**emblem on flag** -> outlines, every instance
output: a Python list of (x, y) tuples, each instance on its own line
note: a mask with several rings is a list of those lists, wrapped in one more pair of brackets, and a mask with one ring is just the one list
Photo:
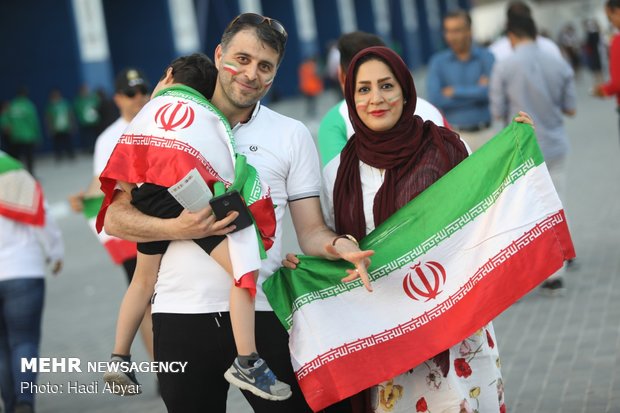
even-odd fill
[[(416, 273), (412, 276), (411, 272), (408, 272), (403, 279), (403, 288), (406, 294), (412, 299), (418, 301), (425, 298), (425, 303), (437, 297), (442, 291), (441, 289), (445, 283), (446, 279), (446, 272), (443, 266), (437, 262), (433, 261), (429, 261), (424, 264), (425, 270), (420, 262), (410, 268)], [(427, 276), (427, 270), (430, 270), (431, 275)]]
[(188, 102), (179, 101), (175, 104), (171, 103), (167, 103), (158, 109), (155, 115), (155, 122), (160, 129), (164, 129), (164, 131), (176, 131), (177, 128), (184, 129), (190, 126), (194, 120), (194, 109), (188, 105)]

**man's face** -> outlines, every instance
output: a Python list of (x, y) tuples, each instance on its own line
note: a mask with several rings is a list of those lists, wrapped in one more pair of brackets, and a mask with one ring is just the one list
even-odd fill
[(149, 98), (148, 90), (142, 86), (129, 88), (124, 91), (120, 91), (116, 93), (114, 99), (119, 109), (121, 116), (129, 120), (133, 119), (147, 102), (148, 102)]
[(218, 70), (218, 82), (216, 88), (216, 94), (220, 90), (226, 100), (236, 108), (249, 108), (256, 104), (268, 91), (273, 81), (277, 71), (278, 55), (276, 51), (263, 43), (258, 39), (253, 29), (247, 29), (239, 32), (232, 38), (225, 51), (220, 44), (215, 51), (215, 63)]
[(459, 16), (455, 17), (446, 18), (443, 25), (444, 29), (444, 35), (447, 45), (456, 53), (460, 53), (468, 51), (471, 43), (471, 30), (468, 26), (465, 18)]

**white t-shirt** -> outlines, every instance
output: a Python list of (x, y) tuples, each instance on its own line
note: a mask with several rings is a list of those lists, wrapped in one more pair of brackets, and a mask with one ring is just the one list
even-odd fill
[(121, 117), (120, 117), (105, 129), (99, 136), (96, 141), (93, 158), (93, 175), (98, 177), (104, 169), (119, 139), (127, 127), (129, 123)]
[[(258, 103), (248, 123), (237, 125), (233, 130), (238, 152), (247, 156), (248, 162), (257, 169), (262, 180), (269, 185), (275, 209), (277, 224), (275, 241), (260, 269), (255, 308), (259, 311), (272, 311), (261, 288), (263, 281), (281, 266), (282, 252), (282, 221), (289, 201), (320, 195), (320, 171), (318, 155), (311, 135), (307, 128), (300, 122), (277, 113)], [(219, 265), (196, 244), (191, 241), (172, 241), (162, 259), (151, 308), (153, 313), (205, 313), (229, 311), (229, 297), (233, 279)]]
[(28, 225), (0, 216), (0, 281), (19, 278), (37, 278), (44, 277), (47, 265), (46, 261), (47, 257), (53, 262), (63, 259), (64, 250), (61, 232), (46, 206), (45, 224), (43, 227)]
[[(507, 36), (502, 36), (489, 46), (489, 50), (494, 56), (496, 63), (512, 55), (514, 51), (510, 42)], [(563, 57), (558, 46), (551, 40), (543, 36), (537, 36), (536, 43), (540, 49), (547, 53), (561, 57)]]

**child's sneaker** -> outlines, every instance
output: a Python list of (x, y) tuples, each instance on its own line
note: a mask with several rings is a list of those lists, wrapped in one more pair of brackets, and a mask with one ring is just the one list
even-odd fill
[(118, 364), (113, 368), (109, 367), (108, 371), (104, 374), (103, 379), (110, 392), (121, 396), (132, 395), (136, 395), (142, 393), (141, 386), (138, 382), (135, 376), (135, 373), (130, 371), (125, 372), (121, 370), (121, 363), (130, 363), (131, 360), (129, 356), (112, 355), (109, 364)]
[(285, 383), (278, 381), (275, 375), (269, 368), (264, 360), (260, 358), (255, 362), (253, 367), (245, 368), (240, 366), (236, 357), (234, 362), (224, 375), (225, 379), (232, 384), (244, 390), (247, 390), (260, 397), (268, 400), (281, 401), (289, 398), (292, 394), (290, 386)]

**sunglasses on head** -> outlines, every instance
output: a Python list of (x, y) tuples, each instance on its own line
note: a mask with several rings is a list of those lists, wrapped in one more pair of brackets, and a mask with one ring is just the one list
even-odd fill
[(238, 16), (230, 23), (230, 27), (231, 27), (238, 23), (245, 24), (249, 24), (257, 26), (265, 22), (275, 31), (281, 35), (286, 42), (288, 36), (286, 31), (283, 25), (278, 20), (267, 17), (254, 13), (243, 13)]
[(130, 98), (134, 97), (139, 93), (143, 95), (147, 95), (148, 91), (146, 87), (142, 85), (138, 85), (127, 89), (125, 89), (121, 92), (126, 96)]

